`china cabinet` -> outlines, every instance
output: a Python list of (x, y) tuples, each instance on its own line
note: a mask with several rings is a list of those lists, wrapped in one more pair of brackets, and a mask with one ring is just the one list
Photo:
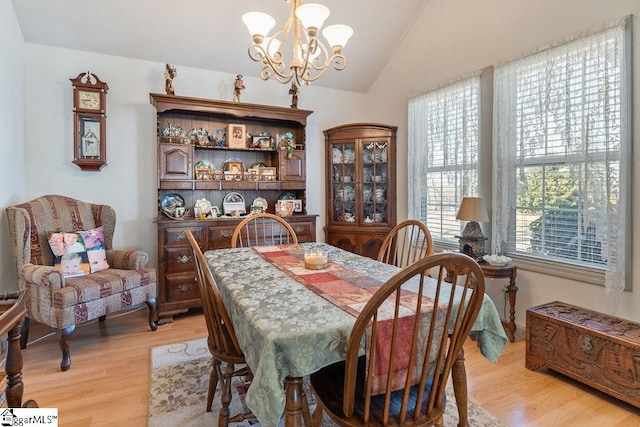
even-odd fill
[(328, 182), (326, 196), (326, 242), (330, 244), (361, 255), (375, 258), (387, 233), (396, 225), (396, 159), (395, 148), (397, 127), (372, 123), (357, 123), (338, 126), (324, 131), (326, 143), (326, 175)]
[[(190, 246), (184, 232), (190, 229), (204, 251), (230, 247), (233, 231), (244, 215), (257, 208), (274, 214), (278, 200), (290, 200), (296, 208), (293, 215), (285, 218), (293, 227), (300, 242), (316, 241), (316, 215), (306, 214), (306, 172), (305, 135), (306, 119), (313, 111), (297, 109), (160, 94), (150, 94), (150, 100), (157, 113), (158, 183), (158, 216), (155, 220), (158, 232), (158, 299), (161, 322), (171, 321), (174, 315), (201, 305)], [(237, 138), (230, 145), (226, 130), (240, 128), (243, 141)]]

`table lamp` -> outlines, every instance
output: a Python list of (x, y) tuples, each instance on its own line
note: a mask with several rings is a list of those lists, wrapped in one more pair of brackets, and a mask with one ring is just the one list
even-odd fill
[(478, 197), (464, 197), (459, 208), (456, 219), (464, 221), (468, 221), (463, 231), (461, 236), (455, 236), (460, 240), (459, 251), (475, 258), (478, 258), (485, 254), (485, 242), (487, 239), (483, 234), (479, 222), (487, 222), (489, 220), (486, 208), (482, 199)]

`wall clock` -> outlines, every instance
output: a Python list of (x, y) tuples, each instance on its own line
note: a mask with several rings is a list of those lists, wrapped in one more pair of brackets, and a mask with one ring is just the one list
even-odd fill
[(70, 79), (73, 87), (74, 144), (74, 163), (83, 170), (92, 171), (99, 171), (106, 163), (106, 94), (109, 86), (94, 74), (88, 72), (79, 74), (76, 78)]

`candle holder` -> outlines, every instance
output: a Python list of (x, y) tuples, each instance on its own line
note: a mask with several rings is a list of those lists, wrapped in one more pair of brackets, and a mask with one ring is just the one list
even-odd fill
[(306, 248), (304, 254), (305, 268), (315, 270), (320, 270), (326, 268), (328, 263), (327, 253), (325, 249), (317, 247), (311, 248)]

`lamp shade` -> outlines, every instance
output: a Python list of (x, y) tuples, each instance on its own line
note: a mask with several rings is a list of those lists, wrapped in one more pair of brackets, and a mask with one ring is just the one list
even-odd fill
[(457, 214), (456, 219), (464, 221), (486, 222), (489, 221), (487, 210), (484, 203), (482, 199), (478, 197), (464, 197), (462, 201)]
[(275, 25), (275, 20), (269, 15), (265, 13), (259, 12), (248, 12), (243, 15), (242, 19), (248, 29), (250, 34), (253, 36), (255, 35), (266, 36), (269, 32)]
[(321, 32), (326, 39), (331, 47), (337, 46), (344, 47), (351, 36), (352, 36), (353, 32), (352, 28), (346, 25), (340, 24), (335, 24), (327, 27)]
[(330, 10), (326, 6), (315, 3), (309, 3), (307, 4), (303, 4), (296, 8), (295, 13), (305, 29), (314, 28), (319, 29), (330, 14)]

